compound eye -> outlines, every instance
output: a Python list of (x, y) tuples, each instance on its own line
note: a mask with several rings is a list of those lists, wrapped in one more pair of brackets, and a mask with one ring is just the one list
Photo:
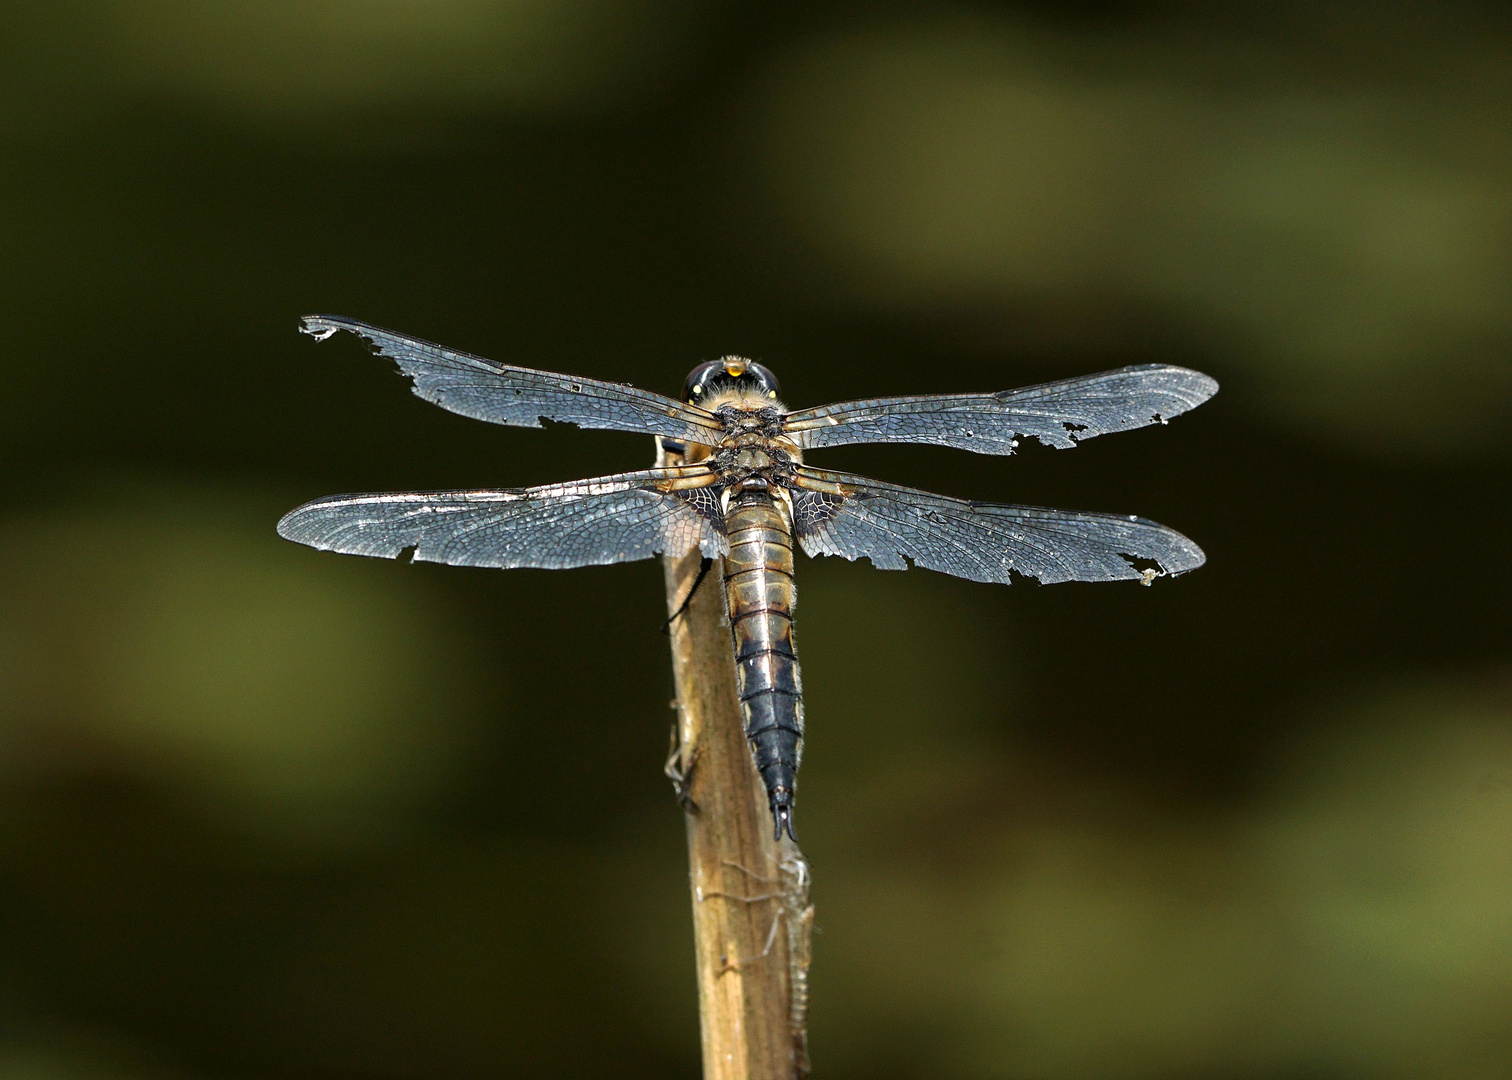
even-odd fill
[(723, 363), (717, 361), (701, 364), (692, 371), (686, 380), (683, 397), (687, 401), (696, 401), (706, 387), (712, 377), (724, 375)]
[(756, 377), (768, 397), (774, 398), (780, 395), (780, 385), (774, 373), (764, 365), (752, 361), (748, 368), (748, 375)]

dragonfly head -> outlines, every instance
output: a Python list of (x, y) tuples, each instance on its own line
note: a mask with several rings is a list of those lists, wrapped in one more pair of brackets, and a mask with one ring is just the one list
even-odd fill
[(774, 403), (781, 392), (777, 377), (765, 365), (734, 356), (728, 356), (718, 360), (701, 364), (690, 373), (685, 385), (684, 398), (692, 404), (702, 404), (717, 396), (731, 396)]

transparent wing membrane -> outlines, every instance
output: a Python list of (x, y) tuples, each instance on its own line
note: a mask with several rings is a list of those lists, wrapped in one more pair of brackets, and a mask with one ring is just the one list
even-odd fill
[(278, 531), (285, 538), (323, 550), (392, 559), (411, 547), (416, 560), (469, 566), (560, 569), (640, 560), (662, 553), (681, 555), (696, 547), (711, 558), (729, 550), (719, 517), (719, 504), (708, 487), (670, 488), (675, 482), (692, 483), (714, 475), (707, 470), (685, 468), (649, 470), (563, 484), (512, 490), (341, 495), (315, 500), (290, 512), (279, 522)]
[(626, 385), (517, 367), (450, 349), (344, 317), (319, 315), (303, 318), (303, 330), (321, 341), (342, 330), (364, 337), (378, 353), (395, 359), (402, 373), (412, 378), (416, 395), (456, 413), (489, 422), (513, 426), (540, 427), (542, 418), (587, 428), (621, 430), (700, 443), (709, 443), (722, 428), (718, 420), (706, 411), (674, 399)]
[(1168, 365), (1143, 365), (993, 394), (877, 398), (829, 405), (788, 414), (783, 428), (798, 446), (805, 449), (861, 443), (913, 443), (941, 445), (988, 454), (1011, 454), (1019, 438), (1032, 437), (1052, 447), (1067, 448), (1097, 435), (1136, 428), (1167, 420), (1199, 405), (1217, 392), (1217, 382), (1199, 372)]
[(866, 556), (879, 569), (908, 569), (909, 563), (973, 581), (1008, 583), (1013, 573), (1047, 583), (1148, 578), (1140, 559), (1159, 565), (1158, 574), (1176, 575), (1203, 565), (1206, 556), (1190, 539), (1164, 526), (1138, 517), (964, 501), (852, 475), (805, 468), (798, 469), (793, 488), (795, 531), (808, 555), (838, 555), (851, 560)]
[[(728, 553), (719, 493), (747, 476), (723, 458), (709, 463), (523, 489), (348, 495), (320, 499), (294, 510), (278, 524), (282, 536), (323, 550), (392, 558), (411, 548), (418, 560), (473, 566), (563, 568), (629, 561), (699, 549), (707, 557)], [(904, 569), (912, 564), (975, 581), (1008, 583), (1015, 574), (1044, 582), (1142, 579), (1192, 570), (1206, 561), (1202, 550), (1176, 531), (1138, 517), (964, 501), (842, 473), (803, 468), (757, 478), (790, 490), (795, 531), (806, 553), (868, 558), (880, 569)], [(782, 432), (802, 450), (859, 443), (924, 443), (1008, 455), (1023, 437), (1064, 449), (1094, 436), (1166, 421), (1204, 402), (1218, 390), (1215, 380), (1190, 369), (1153, 363), (993, 394), (875, 398), (792, 412), (782, 419)], [(338, 316), (308, 316), (302, 328), (321, 341), (342, 330), (362, 336), (413, 380), (415, 394), (460, 414), (500, 424), (539, 427), (543, 418), (590, 428), (615, 429), (712, 446), (731, 443), (739, 427), (697, 406), (624, 385), (506, 365)]]

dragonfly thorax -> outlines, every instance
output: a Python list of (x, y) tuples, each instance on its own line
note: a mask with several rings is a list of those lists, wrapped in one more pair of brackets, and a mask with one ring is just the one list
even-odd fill
[(724, 433), (720, 443), (727, 445), (744, 443), (753, 439), (768, 441), (783, 437), (782, 424), (784, 411), (768, 402), (757, 403), (744, 400), (723, 403), (711, 410), (724, 426)]
[(737, 468), (758, 471), (766, 468), (776, 463), (776, 459), (768, 448), (759, 444), (742, 447), (736, 450), (733, 456)]
[(712, 456), (711, 463), (720, 475), (723, 486), (730, 490), (762, 490), (784, 483), (797, 467), (796, 456), (771, 440), (751, 433), (729, 440), (718, 448)]

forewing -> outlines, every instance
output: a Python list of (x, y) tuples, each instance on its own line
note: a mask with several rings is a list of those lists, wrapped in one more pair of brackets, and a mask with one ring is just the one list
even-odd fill
[(1011, 455), (1019, 438), (1032, 437), (1052, 447), (1067, 448), (1096, 435), (1132, 429), (1167, 420), (1199, 405), (1217, 392), (1217, 382), (1202, 373), (1180, 367), (1151, 364), (1131, 367), (993, 394), (879, 398), (834, 404), (790, 413), (783, 427), (797, 446), (804, 449), (860, 443), (916, 443), (941, 445), (988, 454)]
[(412, 378), (414, 394), (456, 413), (489, 422), (513, 426), (540, 427), (542, 418), (587, 428), (628, 431), (708, 444), (722, 427), (707, 410), (628, 385), (545, 372), (496, 362), (339, 316), (316, 315), (303, 318), (302, 330), (323, 341), (342, 329), (364, 337), (378, 353), (395, 359), (402, 373)]
[(803, 468), (793, 478), (794, 528), (807, 555), (839, 555), (851, 560), (866, 556), (879, 569), (907, 569), (909, 563), (973, 581), (1009, 583), (1011, 572), (1045, 583), (1149, 578), (1134, 560), (1151, 560), (1160, 566), (1156, 576), (1180, 574), (1204, 564), (1205, 555), (1191, 540), (1166, 527), (1139, 517), (965, 501), (846, 474)]
[(342, 495), (315, 500), (288, 513), (277, 526), (283, 537), (323, 550), (390, 559), (413, 547), (415, 560), (471, 566), (562, 569), (645, 559), (662, 552), (678, 556), (696, 547), (712, 558), (728, 551), (716, 490), (709, 486), (668, 490), (674, 482), (688, 483), (713, 476), (707, 470), (685, 468), (653, 470), (525, 489)]

